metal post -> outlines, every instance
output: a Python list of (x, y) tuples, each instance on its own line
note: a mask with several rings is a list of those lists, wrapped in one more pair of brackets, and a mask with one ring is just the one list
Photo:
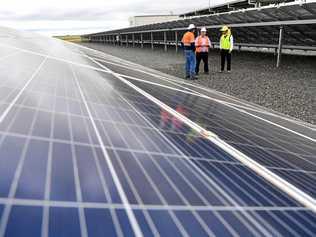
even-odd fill
[(140, 37), (141, 35), (141, 48), (145, 47), (144, 46), (143, 41), (143, 33), (141, 33)]
[(151, 32), (151, 49), (154, 50), (154, 43), (153, 32)]
[(283, 26), (280, 26), (279, 37), (278, 51), (277, 56), (277, 65), (275, 66), (279, 67), (281, 64), (282, 49), (283, 39)]
[(164, 50), (166, 53), (167, 49), (167, 33), (165, 30), (164, 35)]
[(178, 42), (179, 44), (178, 39), (178, 31), (175, 31), (175, 45), (176, 53), (178, 53)]
[(134, 48), (135, 46), (135, 34), (133, 32), (132, 37), (132, 44)]
[(126, 34), (126, 47), (128, 47), (128, 34)]
[(119, 39), (120, 43), (120, 46), (123, 46), (123, 38), (121, 34), (119, 36), (120, 41)]

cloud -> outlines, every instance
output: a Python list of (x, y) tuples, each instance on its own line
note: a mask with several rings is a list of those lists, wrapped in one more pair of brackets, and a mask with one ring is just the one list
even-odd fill
[[(170, 14), (171, 12), (178, 14), (207, 6), (209, 1), (205, 0), (197, 0), (190, 2), (183, 2), (183, 0), (162, 0), (158, 1), (146, 0), (127, 0), (123, 1), (111, 0), (103, 1), (105, 0), (48, 0), (44, 1), (36, 0), (31, 0), (23, 2), (16, 0), (2, 0), (0, 12), (0, 25), (7, 26), (19, 29), (43, 32), (47, 35), (50, 30), (55, 32), (59, 30), (73, 32), (77, 30), (82, 31), (92, 29), (106, 30), (124, 27), (128, 27), (128, 19), (130, 16), (147, 14)], [(219, 0), (214, 0), (218, 2)]]

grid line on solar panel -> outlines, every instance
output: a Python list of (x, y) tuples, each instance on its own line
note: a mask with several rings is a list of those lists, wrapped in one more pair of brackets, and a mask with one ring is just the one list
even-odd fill
[[(305, 207), (299, 206), (224, 206), (204, 205), (200, 206), (182, 205), (173, 205), (139, 204), (131, 204), (132, 210), (160, 210), (183, 211), (204, 211), (202, 210), (211, 211), (310, 211), (310, 209)], [(13, 199), (5, 198), (0, 198), (0, 205), (6, 205), (12, 203), (16, 206), (34, 206), (53, 207), (76, 208), (83, 208), (106, 209), (124, 209), (124, 205), (120, 203), (112, 203), (90, 202), (64, 201), (44, 200), (35, 199), (31, 199), (11, 198)]]

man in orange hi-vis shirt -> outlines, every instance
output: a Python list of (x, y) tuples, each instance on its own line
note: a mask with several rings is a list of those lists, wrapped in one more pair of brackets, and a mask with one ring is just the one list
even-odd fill
[(207, 32), (207, 30), (204, 26), (201, 30), (201, 34), (197, 37), (195, 41), (196, 53), (196, 74), (197, 76), (199, 72), (199, 68), (201, 60), (203, 60), (204, 64), (204, 72), (205, 74), (209, 74), (208, 59), (209, 49), (211, 46), (211, 42), (209, 38), (206, 34)]
[(190, 79), (193, 80), (198, 79), (195, 74), (196, 63), (195, 48), (195, 34), (194, 36), (195, 28), (196, 28), (194, 24), (190, 24), (188, 28), (186, 29), (188, 30), (184, 35), (181, 42), (184, 49), (185, 58), (186, 62), (185, 63), (186, 79)]

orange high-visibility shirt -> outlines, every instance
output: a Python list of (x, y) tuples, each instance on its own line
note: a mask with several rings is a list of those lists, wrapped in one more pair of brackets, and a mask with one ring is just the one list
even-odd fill
[(186, 32), (183, 37), (182, 40), (183, 45), (186, 46), (191, 46), (191, 44), (195, 42), (195, 37), (193, 32)]
[(196, 51), (197, 52), (207, 52), (209, 51), (209, 47), (211, 47), (211, 42), (208, 36), (203, 36), (205, 37), (199, 36), (198, 36), (195, 41)]

